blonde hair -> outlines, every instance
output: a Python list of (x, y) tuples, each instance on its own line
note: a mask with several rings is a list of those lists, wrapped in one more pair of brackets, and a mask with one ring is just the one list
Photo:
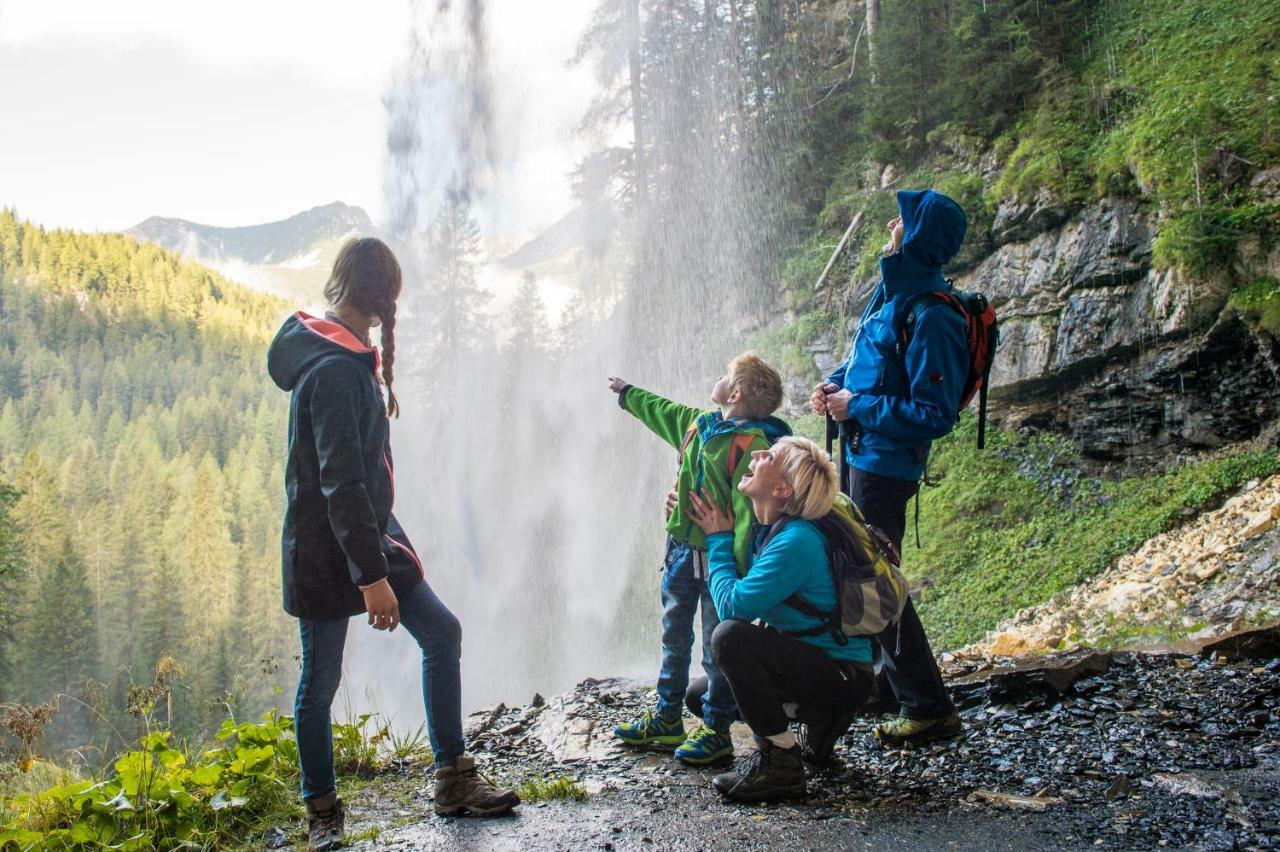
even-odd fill
[(745, 416), (750, 419), (760, 419), (768, 416), (778, 409), (783, 400), (783, 387), (781, 377), (777, 371), (752, 352), (748, 352), (739, 355), (730, 362), (728, 369), (730, 386), (739, 389), (742, 394)]
[(815, 520), (824, 516), (831, 510), (838, 490), (838, 474), (836, 466), (829, 455), (813, 441), (802, 437), (791, 436), (780, 439), (774, 446), (776, 456), (781, 453), (779, 461), (785, 481), (792, 487), (793, 493), (780, 508), (785, 514), (809, 520)]
[(366, 314), (378, 317), (381, 322), (381, 369), (383, 382), (387, 390), (389, 415), (398, 416), (398, 403), (392, 389), (395, 355), (396, 302), (401, 291), (402, 279), (401, 268), (392, 250), (381, 240), (371, 237), (349, 239), (339, 250), (329, 278), (324, 288), (324, 296), (331, 305), (346, 304)]

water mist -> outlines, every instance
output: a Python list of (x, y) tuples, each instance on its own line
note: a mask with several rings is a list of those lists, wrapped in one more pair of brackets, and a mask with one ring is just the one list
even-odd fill
[[(480, 313), (445, 347), (442, 326), (471, 316), (454, 297), (470, 276), (500, 298), (514, 288), (519, 272), (480, 257), (473, 266), (440, 255), (439, 240), (424, 238), (448, 203), (466, 208), (478, 224), (481, 245), (501, 233), (525, 231), (568, 209), (567, 184), (575, 152), (563, 151), (549, 176), (545, 158), (522, 147), (552, 120), (565, 147), (593, 92), (565, 64), (595, 2), (565, 3), (552, 27), (522, 25), (512, 17), (534, 14), (516, 3), (434, 0), (416, 5), (409, 55), (388, 93), (386, 208), (407, 278), (397, 328), (396, 390), (403, 412), (393, 428), (397, 489), (395, 512), (422, 555), (428, 580), (463, 623), (463, 712), (497, 701), (520, 702), (566, 689), (583, 677), (622, 674), (653, 677), (660, 658), (658, 581), (664, 543), (662, 499), (675, 474), (676, 453), (618, 407), (605, 377), (616, 374), (691, 405), (708, 405), (711, 387), (759, 310), (760, 294), (746, 285), (754, 254), (740, 242), (753, 206), (710, 153), (689, 148), (689, 174), (655, 174), (653, 192), (669, 202), (622, 218), (626, 225), (581, 239), (585, 247), (540, 279), (545, 288), (577, 293), (578, 329), (545, 341), (511, 339), (510, 317), (475, 298)], [(395, 715), (398, 726), (414, 727), (422, 717), (417, 650), (409, 636), (386, 636), (353, 630), (345, 682), (351, 706)], [(654, 123), (699, 121), (714, 106), (690, 102), (660, 105)], [(559, 182), (562, 209), (540, 208), (537, 195), (549, 179)], [(589, 224), (611, 223), (608, 207), (579, 219)], [(529, 77), (548, 86), (528, 92)]]

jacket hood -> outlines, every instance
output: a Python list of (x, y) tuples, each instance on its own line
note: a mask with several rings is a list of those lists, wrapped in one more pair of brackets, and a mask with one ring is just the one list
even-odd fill
[(364, 345), (351, 331), (341, 324), (330, 320), (315, 317), (300, 311), (286, 319), (270, 345), (267, 355), (268, 372), (275, 384), (283, 390), (291, 391), (305, 371), (319, 360), (329, 355), (342, 354), (358, 359), (377, 375), (380, 359), (376, 349)]
[(966, 217), (961, 207), (950, 197), (932, 190), (902, 190), (897, 193), (897, 203), (904, 227), (902, 250), (916, 262), (939, 269), (953, 258), (960, 248), (967, 229)]
[(758, 420), (750, 420), (743, 418), (725, 419), (719, 410), (714, 410), (701, 416), (696, 423), (702, 441), (704, 445), (712, 438), (724, 434), (755, 429), (760, 431), (771, 444), (782, 438), (793, 434), (790, 427), (784, 420), (771, 416)]

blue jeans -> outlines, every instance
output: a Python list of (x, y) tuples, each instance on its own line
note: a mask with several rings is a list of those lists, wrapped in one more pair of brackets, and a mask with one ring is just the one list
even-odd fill
[(703, 700), (703, 721), (709, 727), (719, 732), (727, 732), (731, 722), (737, 718), (737, 707), (730, 687), (716, 662), (712, 651), (711, 636), (720, 622), (710, 595), (706, 581), (695, 576), (693, 553), (688, 546), (669, 538), (661, 586), (663, 611), (662, 627), (663, 660), (658, 680), (658, 715), (666, 719), (678, 718), (681, 714), (688, 682), (694, 636), (693, 625), (696, 610), (701, 602), (702, 645), (703, 667), (710, 685)]
[[(460, 676), (461, 624), (424, 581), (398, 601), (402, 626), (417, 642), (422, 651), (422, 689), (426, 711), (428, 736), (437, 767), (451, 765), (465, 752), (460, 705), (461, 680)], [(300, 619), (302, 666), (295, 704), (295, 734), (299, 751), (303, 799), (324, 795), (336, 789), (333, 760), (331, 705), (341, 680), (343, 653), (349, 619), (324, 620)]]

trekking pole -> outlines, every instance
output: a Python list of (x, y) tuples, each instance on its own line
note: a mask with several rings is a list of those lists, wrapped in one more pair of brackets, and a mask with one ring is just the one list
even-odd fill
[[(827, 412), (826, 417), (826, 450), (829, 456), (837, 460), (840, 490), (848, 495), (849, 489), (848, 475), (840, 427), (838, 423)], [(833, 444), (838, 452), (838, 457), (833, 452)]]

